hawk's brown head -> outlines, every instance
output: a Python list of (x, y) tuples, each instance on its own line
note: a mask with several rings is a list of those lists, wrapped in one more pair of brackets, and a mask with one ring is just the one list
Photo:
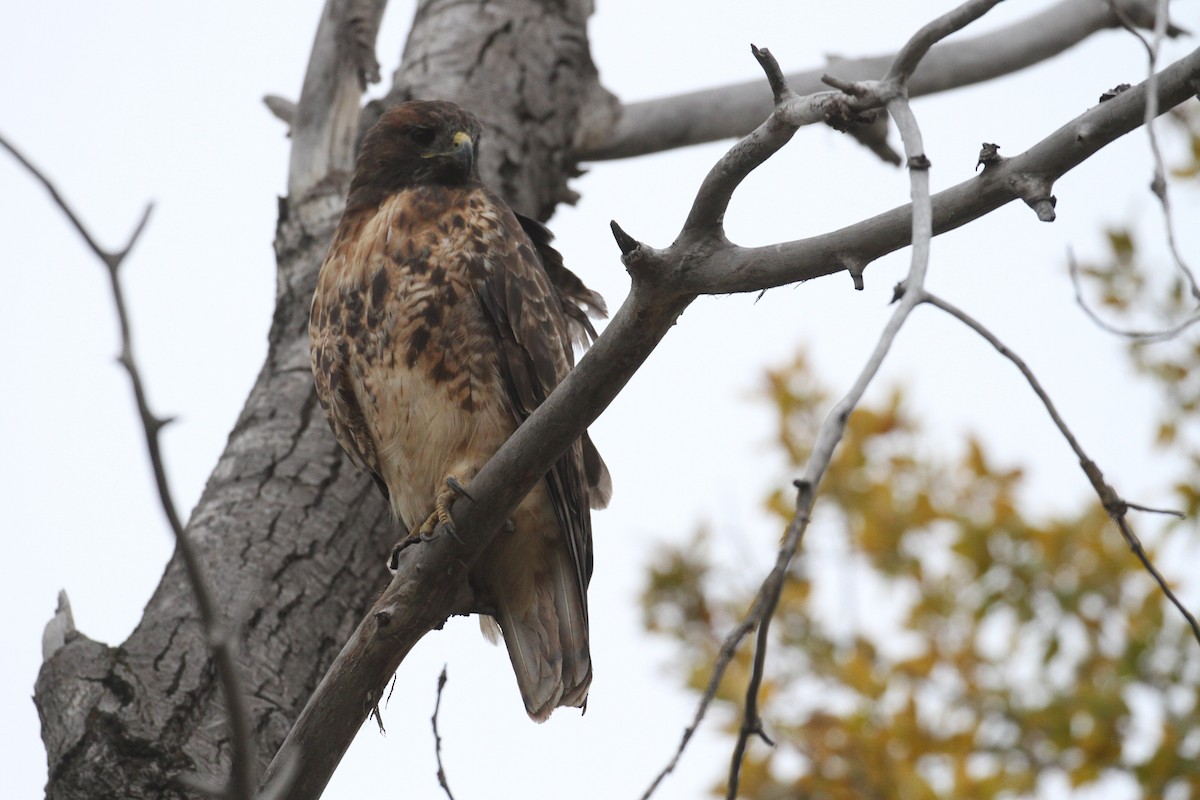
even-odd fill
[(348, 203), (350, 207), (376, 205), (389, 195), (402, 189), (422, 185), (455, 185), (476, 179), (475, 150), (481, 129), (480, 123), (473, 115), (453, 103), (442, 101), (410, 101), (388, 109), (364, 137), (357, 161)]

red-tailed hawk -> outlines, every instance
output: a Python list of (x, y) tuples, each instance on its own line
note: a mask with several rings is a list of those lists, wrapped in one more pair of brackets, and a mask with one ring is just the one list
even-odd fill
[[(604, 314), (604, 301), (566, 268), (543, 225), (517, 215), (479, 179), (473, 162), (481, 126), (471, 114), (448, 102), (415, 101), (390, 108), (364, 138), (343, 216), (319, 276), (310, 319), (312, 363), (318, 397), (338, 441), (357, 465), (371, 473), (410, 536), (432, 532), (455, 495), (572, 368), (573, 345), (595, 335), (586, 313)], [(471, 569), (469, 579), (479, 602), (495, 616), (480, 620), (493, 642), (498, 621), (529, 716), (543, 722), (558, 705), (584, 707), (591, 679), (586, 592), (592, 569), (591, 509), (605, 506), (610, 492), (609, 473), (586, 434), (574, 444), (522, 503)]]

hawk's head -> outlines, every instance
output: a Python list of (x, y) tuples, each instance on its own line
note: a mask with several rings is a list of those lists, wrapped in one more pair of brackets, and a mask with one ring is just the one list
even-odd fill
[(380, 202), (386, 196), (405, 188), (426, 185), (457, 185), (476, 178), (475, 151), (481, 129), (480, 123), (473, 115), (455, 104), (443, 101), (412, 101), (388, 108), (363, 139), (350, 191), (352, 205)]

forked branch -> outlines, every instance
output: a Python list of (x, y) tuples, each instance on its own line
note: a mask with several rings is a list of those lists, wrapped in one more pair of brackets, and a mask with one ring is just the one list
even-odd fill
[(229, 714), (232, 763), (229, 784), (220, 792), (233, 800), (251, 800), (257, 784), (244, 696), (235, 660), (236, 636), (220, 625), (209, 588), (197, 556), (186, 534), (171, 493), (159, 438), (160, 430), (171, 420), (158, 417), (150, 409), (142, 376), (133, 352), (133, 338), (120, 273), (121, 267), (144, 231), (153, 206), (147, 206), (125, 246), (116, 252), (102, 248), (50, 179), (1, 135), (0, 144), (40, 182), (89, 248), (105, 266), (119, 323), (121, 350), (118, 360), (130, 379), (160, 502), (185, 566), (187, 577), (195, 597), (204, 633), (215, 662)]
[[(822, 423), (800, 478), (796, 481), (797, 491), (796, 510), (777, 555), (776, 564), (762, 584), (753, 609), (758, 612), (756, 645), (743, 710), (743, 717), (732, 754), (727, 789), (727, 800), (737, 799), (740, 772), (749, 738), (757, 735), (769, 744), (758, 709), (758, 697), (762, 682), (769, 641), (769, 630), (790, 566), (809, 523), (819, 487), (845, 431), (850, 416), (877, 373), (898, 334), (917, 303), (917, 297), (904, 294), (855, 383)], [(972, 0), (920, 29), (901, 50), (882, 81), (847, 85), (855, 108), (869, 108), (884, 104), (900, 130), (909, 169), (912, 201), (911, 225), (912, 257), (905, 285), (923, 291), (933, 233), (933, 220), (929, 178), (930, 163), (924, 151), (921, 133), (907, 100), (907, 81), (925, 54), (938, 41), (976, 20), (1000, 0)]]
[(1126, 542), (1143, 567), (1155, 581), (1164, 595), (1176, 608), (1188, 624), (1196, 641), (1200, 645), (1200, 623), (1179, 599), (1150, 559), (1127, 519), (1128, 510), (1137, 510), (1183, 517), (1181, 512), (1150, 508), (1129, 502), (1122, 498), (1106, 480), (1098, 466), (1088, 457), (1078, 440), (1062, 418), (1048, 394), (1024, 361), (981, 323), (949, 302), (923, 291), (919, 301), (941, 309), (973, 330), (1016, 366), (1046, 409), (1054, 424), (1077, 457), (1081, 467), (1109, 516), (1117, 526)]

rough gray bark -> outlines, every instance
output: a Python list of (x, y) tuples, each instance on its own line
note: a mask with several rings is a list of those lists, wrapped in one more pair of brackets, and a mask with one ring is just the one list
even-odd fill
[[(278, 293), (267, 359), (187, 528), (228, 626), (243, 631), (239, 657), (261, 773), (331, 662), (389, 576), (383, 563), (397, 535), (375, 487), (342, 457), (316, 402), (309, 367), (306, 319), (315, 278), (342, 207), (345, 187), (330, 158), (331, 180), (302, 180), (298, 195), (282, 203), (277, 233)], [(73, 632), (44, 664), (34, 690), (49, 762), (48, 798), (199, 796), (178, 782), (179, 775), (193, 771), (207, 784), (222, 786), (229, 769), (224, 706), (178, 557), (172, 559), (137, 628), (125, 642), (113, 648)], [(490, 127), (482, 165), (485, 175), (518, 208), (545, 216), (566, 194), (567, 169), (563, 158), (575, 129), (579, 105), (595, 78), (585, 39), (589, 2), (541, 3), (534, 0), (488, 0), (468, 7), (446, 0), (431, 0), (420, 4), (394, 95), (442, 96), (470, 105)]]
[[(387, 511), (353, 468), (346, 468), (312, 394), (304, 334), (314, 273), (339, 208), (332, 202), (322, 209), (309, 205), (282, 222), (279, 232), (280, 302), (270, 334), (269, 356), (187, 529), (227, 625), (244, 631), (239, 659), (261, 769), (277, 747), (314, 686), (382, 582), (380, 555), (388, 546)], [(171, 560), (138, 628), (115, 649), (77, 635), (42, 666), (35, 692), (51, 767), (47, 797), (167, 797), (183, 795), (173, 778), (191, 770), (218, 786), (228, 771), (224, 709), (190, 591), (177, 556)]]

